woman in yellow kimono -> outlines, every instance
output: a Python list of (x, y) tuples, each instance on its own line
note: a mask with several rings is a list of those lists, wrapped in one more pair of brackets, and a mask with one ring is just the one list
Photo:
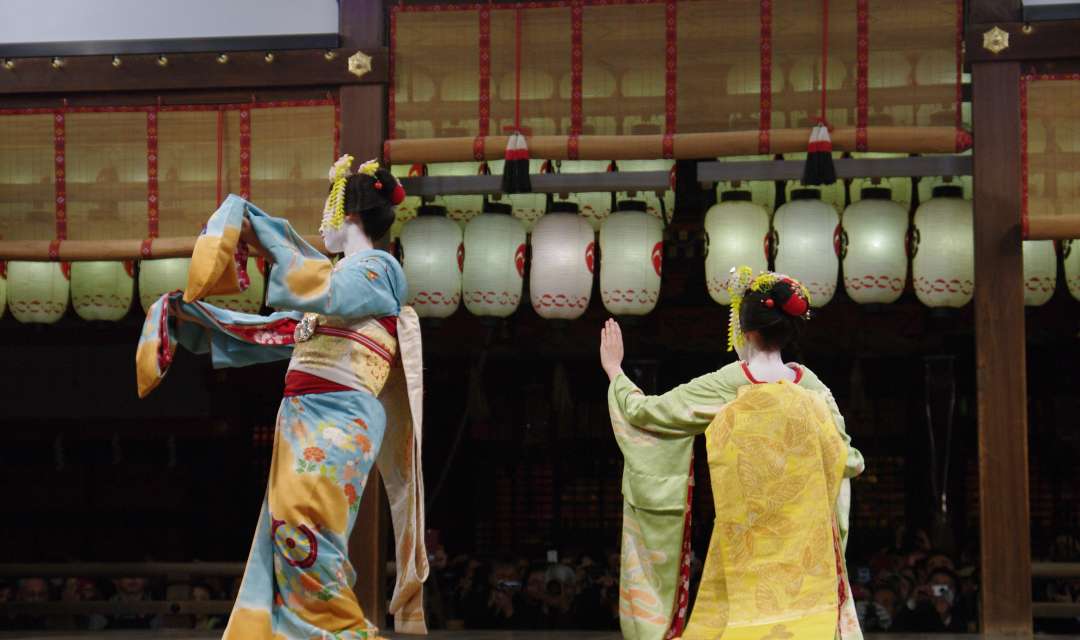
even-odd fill
[[(166, 294), (150, 308), (136, 355), (140, 396), (144, 396), (162, 381), (178, 344), (196, 353), (210, 352), (216, 368), (290, 359), (278, 415), (269, 481), (240, 590), (224, 635), (225, 640), (365, 640), (378, 634), (351, 590), (356, 577), (348, 556), (348, 542), (373, 465), (378, 464), (389, 497), (397, 547), (397, 583), (390, 608), (398, 632), (426, 633), (422, 603), (422, 584), (428, 573), (424, 534), (421, 446), (422, 370), (418, 317), (404, 302), (407, 294), (403, 269), (391, 255), (372, 247), (389, 229), (404, 191), (390, 172), (369, 161), (352, 175), (350, 156), (344, 156), (331, 171), (331, 187), (321, 231), (328, 250), (346, 255), (335, 264), (298, 236), (286, 220), (271, 217), (232, 194), (211, 217), (195, 248), (186, 291)], [(268, 316), (235, 313), (201, 301), (208, 294), (237, 292), (243, 280), (244, 243), (274, 263), (268, 279), (267, 305), (281, 310)]]
[[(779, 353), (796, 336), (809, 311), (809, 293), (792, 278), (767, 272), (755, 278), (745, 266), (731, 278), (732, 308), (728, 348), (738, 350), (740, 360), (658, 396), (646, 396), (621, 370), (623, 351), (621, 329), (610, 319), (601, 335), (601, 362), (610, 379), (609, 404), (614, 433), (625, 458), (623, 482), (624, 506), (620, 592), (620, 619), (624, 637), (633, 640), (661, 640), (667, 638), (742, 640), (862, 638), (844, 566), (850, 497), (849, 480), (863, 471), (863, 460), (845, 432), (844, 422), (827, 387), (806, 366), (784, 363)], [(705, 433), (716, 514), (710, 545), (692, 619), (687, 612), (690, 513), (693, 436)]]

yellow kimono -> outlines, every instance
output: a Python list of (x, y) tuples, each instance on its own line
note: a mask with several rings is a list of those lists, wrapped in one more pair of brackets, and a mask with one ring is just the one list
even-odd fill
[[(620, 617), (624, 636), (636, 640), (657, 640), (676, 637), (717, 639), (862, 638), (843, 563), (850, 496), (847, 480), (863, 470), (862, 456), (849, 443), (844, 424), (829, 391), (809, 370), (797, 366), (795, 383), (756, 384), (742, 363), (735, 363), (657, 397), (645, 396), (625, 375), (614, 379), (608, 395), (615, 434), (625, 457), (623, 551), (620, 591)], [(687, 610), (690, 465), (693, 435), (705, 432), (717, 516), (693, 617), (686, 626)]]

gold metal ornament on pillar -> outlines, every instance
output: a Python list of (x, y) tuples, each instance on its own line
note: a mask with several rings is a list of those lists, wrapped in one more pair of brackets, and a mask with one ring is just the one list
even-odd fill
[(358, 77), (363, 77), (372, 70), (372, 56), (359, 51), (348, 58), (348, 71)]
[(995, 54), (1002, 52), (1009, 47), (1009, 33), (999, 27), (996, 26), (983, 33), (983, 48)]

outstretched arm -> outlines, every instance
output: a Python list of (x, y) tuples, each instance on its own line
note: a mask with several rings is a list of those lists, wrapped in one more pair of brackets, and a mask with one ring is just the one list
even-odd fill
[(621, 369), (624, 350), (621, 329), (616, 321), (609, 319), (602, 330), (600, 352), (601, 364), (610, 381), (609, 395), (626, 419), (636, 426), (654, 432), (675, 434), (700, 433), (707, 427), (724, 404), (734, 399), (736, 386), (729, 382), (727, 372), (723, 370), (702, 376), (658, 396), (646, 396)]

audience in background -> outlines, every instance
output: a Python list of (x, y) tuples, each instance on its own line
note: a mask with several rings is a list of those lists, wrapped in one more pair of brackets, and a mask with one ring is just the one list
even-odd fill
[[(429, 625), (432, 629), (585, 630), (618, 630), (618, 599), (619, 553), (610, 549), (598, 554), (581, 553), (549, 554), (545, 559), (508, 555), (458, 555), (450, 558), (441, 544), (435, 544), (430, 550), (431, 574), (424, 591)], [(977, 631), (978, 584), (974, 550), (968, 549), (957, 556), (932, 549), (928, 536), (920, 530), (909, 536), (899, 529), (895, 542), (862, 560), (849, 554), (850, 581), (862, 627), (867, 633), (964, 633)], [(28, 577), (12, 582), (0, 581), (0, 603), (87, 602), (142, 602), (162, 599), (163, 583), (151, 590), (145, 578), (129, 577), (103, 582), (81, 577), (51, 581), (38, 577)], [(0, 629), (42, 630), (47, 629), (156, 629), (162, 626), (162, 617), (149, 614), (44, 615), (0, 613)], [(1080, 578), (1035, 580), (1035, 602), (1080, 603)], [(234, 599), (240, 580), (210, 579), (190, 586), (190, 599), (199, 602)], [(1080, 562), (1080, 541), (1070, 535), (1060, 535), (1044, 558), (1056, 562)], [(1080, 633), (1080, 618), (1036, 619), (1038, 632)], [(201, 613), (188, 618), (196, 630), (224, 629), (228, 616)], [(691, 603), (703, 568), (699, 561), (691, 559)]]

